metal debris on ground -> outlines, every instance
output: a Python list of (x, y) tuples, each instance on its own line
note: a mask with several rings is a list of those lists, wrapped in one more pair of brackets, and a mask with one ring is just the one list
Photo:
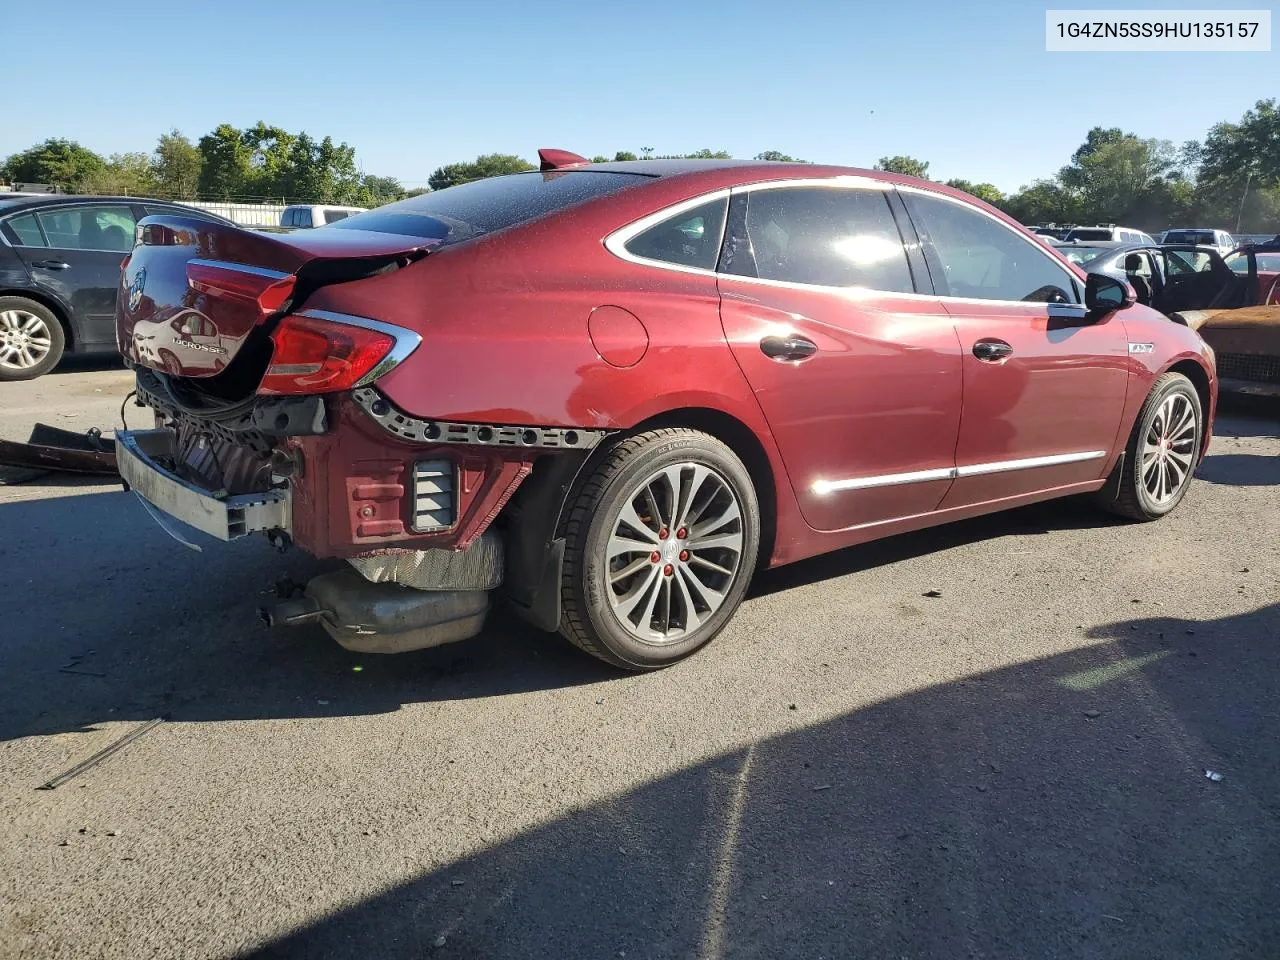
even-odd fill
[(1219, 782), (1223, 780), (1223, 774), (1205, 768), (1204, 774), (1206, 778), (1214, 782)]
[(89, 770), (163, 722), (163, 717), (147, 721), (106, 747), (40, 786), (40, 790), (52, 790)]
[(21, 443), (0, 439), (0, 484), (25, 482), (51, 472), (107, 476), (118, 476), (114, 439), (104, 437), (96, 427), (83, 434), (43, 424), (36, 423), (27, 442)]
[(940, 598), (942, 595), (941, 591), (934, 589), (926, 591), (921, 596), (928, 598)]

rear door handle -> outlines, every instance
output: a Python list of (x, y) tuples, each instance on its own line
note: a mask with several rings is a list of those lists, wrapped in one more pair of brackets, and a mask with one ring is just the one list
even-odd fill
[(1005, 359), (1013, 354), (1013, 347), (1006, 342), (999, 340), (981, 340), (974, 344), (972, 350), (974, 356), (983, 361), (994, 362)]
[(770, 336), (760, 341), (760, 349), (764, 354), (772, 359), (783, 361), (800, 361), (808, 358), (817, 352), (817, 344), (805, 338), (796, 336), (785, 338)]
[(51, 270), (64, 270), (69, 268), (70, 264), (64, 261), (54, 260), (42, 260), (32, 262), (32, 266), (39, 268)]

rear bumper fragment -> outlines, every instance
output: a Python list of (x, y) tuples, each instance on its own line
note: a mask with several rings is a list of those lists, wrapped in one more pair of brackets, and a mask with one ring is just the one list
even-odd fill
[(116, 457), (119, 473), (127, 487), (164, 513), (219, 540), (228, 541), (257, 532), (276, 530), (289, 531), (291, 526), (291, 498), (287, 490), (227, 496), (202, 488), (183, 479), (158, 462), (172, 455), (174, 435), (169, 429), (122, 431), (116, 434)]

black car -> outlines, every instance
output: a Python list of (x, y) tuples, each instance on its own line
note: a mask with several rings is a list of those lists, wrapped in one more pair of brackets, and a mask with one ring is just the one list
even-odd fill
[(1126, 281), (1133, 286), (1139, 302), (1171, 316), (1189, 310), (1230, 309), (1246, 305), (1257, 285), (1256, 261), (1249, 274), (1242, 275), (1230, 268), (1216, 248), (1187, 244), (1144, 245), (1132, 244), (1116, 246), (1076, 246), (1069, 251), (1059, 247), (1059, 251), (1088, 271)]
[(133, 247), (136, 221), (152, 213), (176, 213), (229, 224), (225, 219), (191, 207), (158, 201), (129, 198), (52, 195), (0, 197), (0, 381), (32, 379), (52, 370), (64, 354), (116, 353), (114, 317), (122, 261)]

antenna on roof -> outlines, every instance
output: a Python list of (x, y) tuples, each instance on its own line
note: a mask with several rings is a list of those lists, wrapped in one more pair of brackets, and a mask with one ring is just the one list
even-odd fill
[(537, 150), (540, 161), (540, 170), (547, 171), (591, 163), (588, 159), (568, 151), (551, 148), (544, 148)]

